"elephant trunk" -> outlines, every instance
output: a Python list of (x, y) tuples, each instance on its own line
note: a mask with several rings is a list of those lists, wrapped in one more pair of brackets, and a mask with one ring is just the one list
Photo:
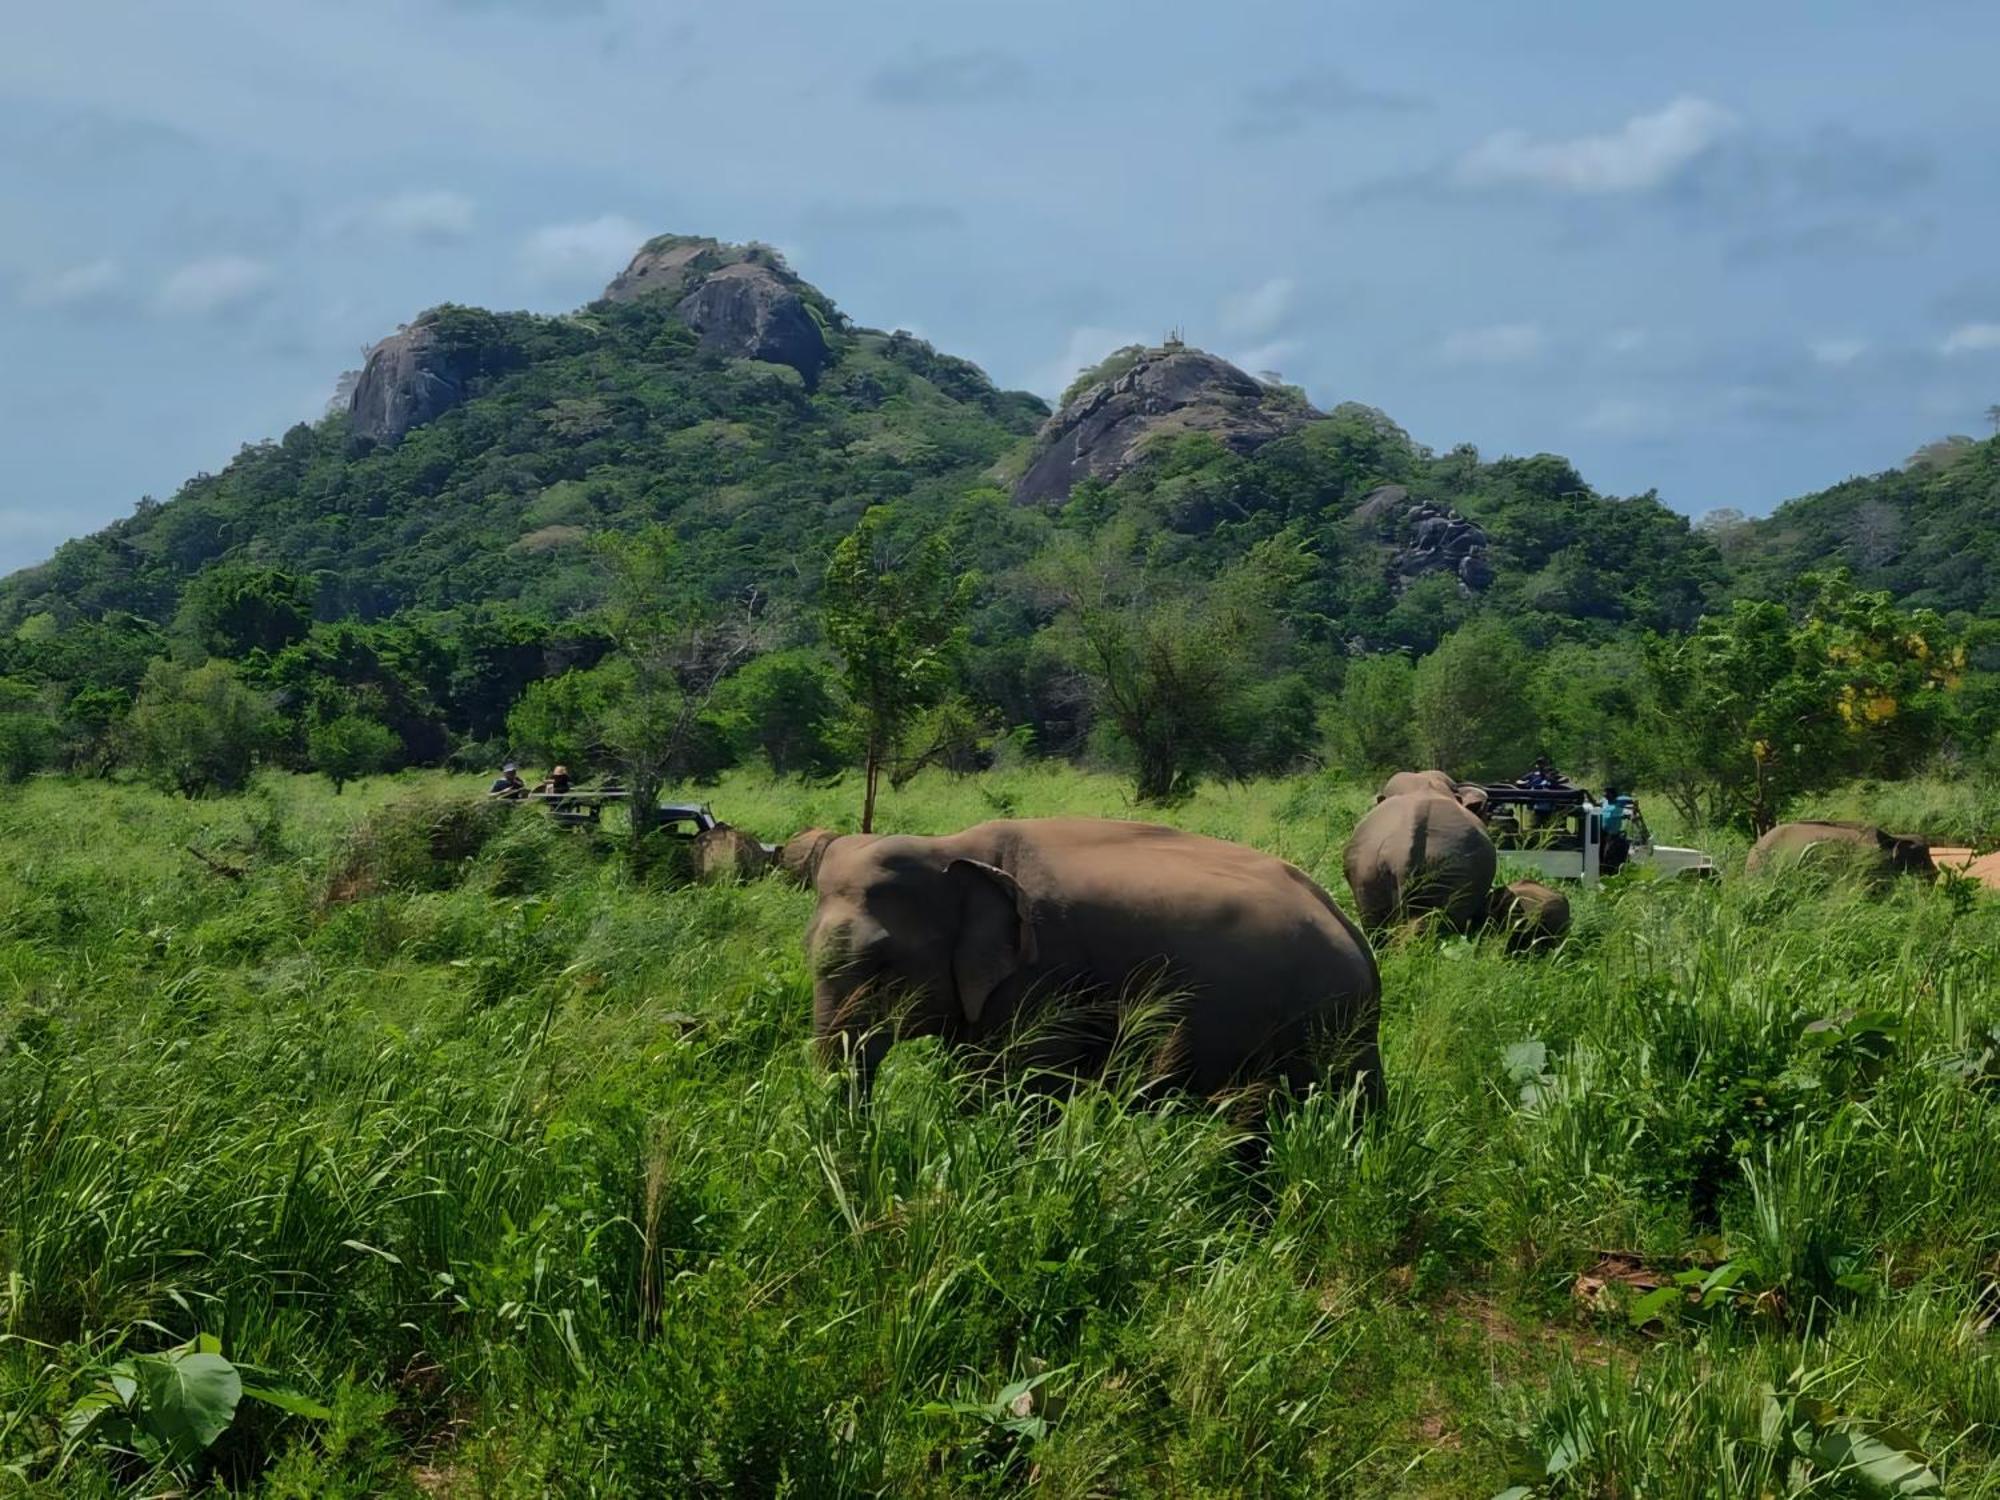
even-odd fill
[(886, 1027), (874, 1023), (848, 990), (824, 980), (815, 985), (814, 1012), (815, 1047), (822, 1065), (832, 1068), (851, 1058), (864, 1098), (872, 1086), (873, 1077), (893, 1039)]

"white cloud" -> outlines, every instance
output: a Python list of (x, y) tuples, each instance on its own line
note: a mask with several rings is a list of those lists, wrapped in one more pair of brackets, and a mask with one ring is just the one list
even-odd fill
[(1639, 352), (1650, 342), (1649, 330), (1639, 327), (1628, 327), (1615, 330), (1606, 337), (1605, 346), (1608, 351), (1615, 354), (1630, 354)]
[(537, 279), (555, 282), (573, 282), (591, 279), (608, 279), (626, 265), (648, 236), (640, 226), (621, 214), (608, 213), (592, 219), (546, 226), (529, 234), (520, 251), (523, 267)]
[(118, 262), (108, 257), (102, 257), (69, 268), (28, 284), (21, 293), (21, 302), (30, 307), (71, 309), (103, 304), (119, 297), (124, 290), (125, 275)]
[(1945, 355), (2000, 350), (2000, 323), (1975, 322), (1962, 325), (1950, 333), (1941, 346), (1941, 350)]
[(471, 232), (475, 217), (475, 202), (465, 194), (449, 190), (412, 190), (395, 194), (372, 203), (361, 216), (369, 227), (392, 237), (437, 242), (461, 239)]
[(167, 315), (204, 318), (240, 309), (264, 295), (274, 279), (269, 265), (242, 255), (225, 254), (191, 261), (171, 273), (159, 288), (157, 308)]
[(1658, 435), (1666, 431), (1670, 424), (1670, 415), (1658, 402), (1626, 397), (1606, 396), (1598, 399), (1583, 415), (1579, 424), (1583, 430), (1608, 437), (1633, 438)]
[(1737, 125), (1736, 117), (1724, 107), (1698, 97), (1682, 96), (1656, 112), (1632, 117), (1611, 133), (1541, 141), (1520, 130), (1505, 130), (1481, 142), (1460, 159), (1454, 172), (1458, 182), (1470, 187), (1533, 186), (1586, 195), (1638, 191), (1660, 186), (1713, 147)]
[(1276, 276), (1255, 287), (1224, 298), (1219, 308), (1221, 327), (1231, 337), (1257, 338), (1268, 334), (1280, 324), (1289, 310), (1295, 286), (1291, 277)]
[(1808, 346), (1808, 352), (1817, 363), (1830, 367), (1843, 367), (1851, 364), (1865, 354), (1870, 346), (1867, 340), (1851, 337), (1831, 337), (1812, 341)]
[(1085, 325), (1072, 329), (1061, 353), (1029, 374), (1026, 380), (1026, 388), (1052, 401), (1056, 400), (1081, 371), (1096, 364), (1116, 349), (1145, 342), (1138, 336), (1105, 327)]
[(1285, 363), (1303, 348), (1302, 341), (1291, 338), (1278, 338), (1252, 348), (1226, 355), (1230, 362), (1260, 378), (1267, 374), (1282, 374)]
[(1439, 355), (1446, 363), (1456, 365), (1507, 365), (1524, 363), (1537, 358), (1545, 346), (1545, 337), (1539, 326), (1531, 323), (1515, 323), (1457, 330), (1447, 334), (1440, 344)]

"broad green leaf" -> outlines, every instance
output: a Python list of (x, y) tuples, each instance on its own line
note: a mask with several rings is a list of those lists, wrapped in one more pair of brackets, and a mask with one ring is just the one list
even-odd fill
[(1633, 1300), (1628, 1309), (1628, 1317), (1633, 1328), (1641, 1327), (1663, 1315), (1669, 1308), (1684, 1298), (1685, 1294), (1681, 1286), (1670, 1284), (1648, 1292)]
[(1871, 1500), (1903, 1500), (1944, 1495), (1942, 1483), (1921, 1459), (1888, 1443), (1881, 1438), (1862, 1431), (1832, 1431), (1821, 1434), (1811, 1455), (1817, 1464), (1850, 1481)]
[(177, 1357), (135, 1357), (133, 1366), (139, 1389), (139, 1416), (141, 1425), (161, 1442), (170, 1455), (183, 1464), (199, 1455), (229, 1427), (242, 1394), (241, 1380), (233, 1365), (216, 1353), (194, 1353)]
[(327, 1420), (333, 1415), (330, 1409), (287, 1387), (245, 1383), (242, 1386), (242, 1395), (290, 1414), (315, 1420)]

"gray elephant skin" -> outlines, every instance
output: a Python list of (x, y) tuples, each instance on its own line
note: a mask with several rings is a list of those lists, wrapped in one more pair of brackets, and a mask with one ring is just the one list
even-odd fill
[(1282, 1082), (1298, 1093), (1322, 1075), (1342, 1086), (1359, 1074), (1367, 1100), (1383, 1094), (1378, 1040), (1379, 976), (1366, 942), (1326, 893), (1298, 869), (1254, 849), (1158, 826), (1109, 819), (995, 820), (947, 837), (890, 836), (828, 843), (817, 868), (818, 903), (806, 936), (815, 971), (815, 1033), (825, 1057), (854, 1048), (865, 1082), (895, 1035), (933, 1035), (996, 1055), (1011, 1065), (1073, 1077), (1101, 1072), (1113, 1044), (1119, 998), (1148, 990), (1168, 992), (1172, 1040), (1160, 1069), (1165, 1081), (1205, 1094), (1257, 1083)]
[(1778, 824), (1758, 839), (1750, 849), (1745, 872), (1755, 875), (1807, 860), (1828, 865), (1844, 864), (1876, 878), (1897, 874), (1911, 874), (1927, 880), (1935, 878), (1937, 872), (1926, 841), (1918, 837), (1892, 834), (1867, 823), (1830, 821), (1799, 821)]
[(1454, 930), (1469, 932), (1485, 921), (1498, 864), (1496, 851), (1481, 821), (1452, 797), (1433, 793), (1403, 793), (1380, 802), (1360, 820), (1348, 842), (1343, 863), (1361, 925), (1372, 931), (1435, 914)]
[(1523, 953), (1554, 944), (1568, 931), (1571, 919), (1570, 904), (1566, 895), (1543, 883), (1521, 878), (1491, 891), (1489, 917), (1492, 927), (1504, 937), (1509, 953)]
[(1474, 783), (1461, 783), (1442, 770), (1406, 771), (1394, 773), (1384, 782), (1375, 799), (1378, 804), (1393, 797), (1407, 795), (1439, 795), (1452, 798), (1484, 822), (1489, 810), (1489, 797), (1484, 787)]
[(1459, 785), (1449, 774), (1441, 770), (1403, 771), (1392, 774), (1379, 789), (1375, 799), (1378, 804), (1393, 797), (1405, 795), (1438, 795), (1456, 799)]

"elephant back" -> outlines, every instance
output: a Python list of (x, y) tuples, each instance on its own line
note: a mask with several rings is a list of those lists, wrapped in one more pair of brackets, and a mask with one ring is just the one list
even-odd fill
[(1498, 864), (1496, 851), (1481, 821), (1452, 797), (1438, 794), (1402, 794), (1382, 801), (1359, 821), (1342, 860), (1363, 927), (1378, 928), (1435, 913), (1457, 930), (1470, 930), (1484, 919)]

